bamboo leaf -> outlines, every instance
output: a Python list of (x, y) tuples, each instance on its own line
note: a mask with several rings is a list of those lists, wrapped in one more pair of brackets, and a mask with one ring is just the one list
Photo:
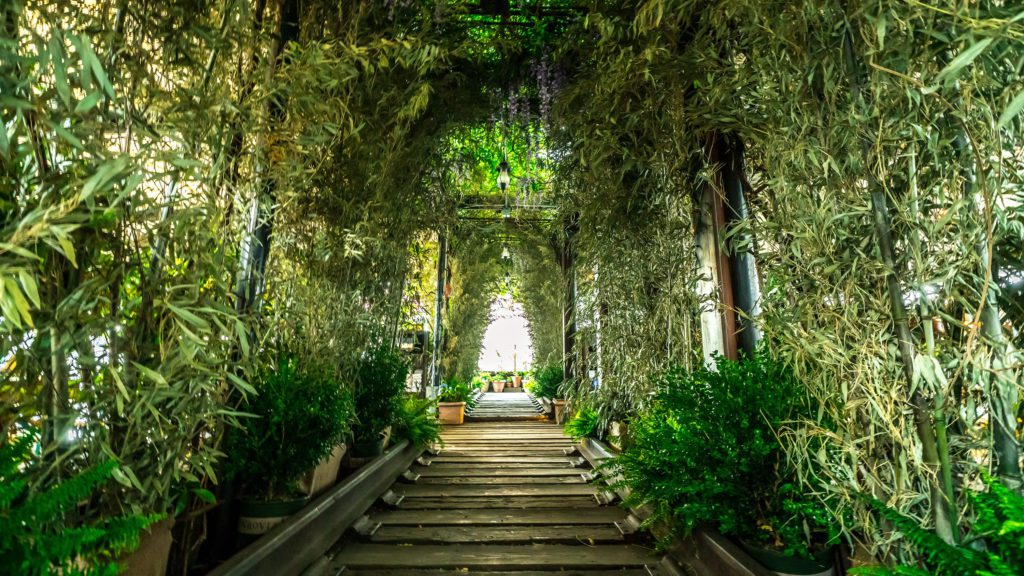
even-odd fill
[(210, 327), (209, 323), (205, 320), (186, 309), (168, 303), (168, 307), (173, 313), (186, 322), (202, 330), (208, 330)]
[(59, 97), (66, 107), (70, 107), (71, 103), (71, 95), (64, 56), (64, 46), (59, 32), (56, 32), (50, 37), (48, 50), (53, 67), (55, 87)]
[(997, 123), (997, 128), (1001, 129), (1006, 127), (1024, 108), (1024, 91), (1022, 91), (1013, 98), (1001, 115)]
[(88, 94), (80, 101), (76, 104), (74, 111), (78, 114), (83, 114), (88, 112), (93, 109), (102, 97), (102, 93), (97, 91)]
[(163, 375), (156, 371), (148, 367), (136, 362), (132, 362), (133, 366), (147, 378), (162, 386), (167, 386), (168, 384)]
[(41, 306), (37, 285), (34, 277), (25, 270), (19, 270), (19, 279), (22, 287), (25, 293), (37, 309)]
[(993, 41), (993, 38), (985, 38), (959, 53), (936, 77), (936, 81), (940, 81), (944, 80), (951, 81), (955, 79), (964, 68), (972, 63), (976, 58), (982, 54)]
[(10, 277), (5, 277), (4, 281), (7, 296), (13, 300), (14, 305), (22, 320), (29, 326), (34, 328), (34, 324), (29, 304), (15, 280)]

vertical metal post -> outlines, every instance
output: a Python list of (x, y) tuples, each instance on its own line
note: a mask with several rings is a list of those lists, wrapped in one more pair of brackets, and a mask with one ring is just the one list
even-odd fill
[(563, 365), (565, 381), (570, 382), (575, 382), (575, 360), (576, 324), (575, 319), (576, 313), (577, 291), (574, 266), (575, 262), (575, 252), (574, 237), (578, 227), (579, 214), (574, 214), (566, 224), (564, 242), (561, 252), (560, 264), (563, 274), (565, 290), (563, 301)]
[(440, 366), (440, 359), (443, 330), (443, 314), (445, 294), (444, 288), (446, 279), (447, 255), (447, 246), (446, 237), (442, 234), (438, 234), (438, 257), (434, 331), (433, 338), (433, 346), (431, 362), (431, 384), (435, 390), (441, 385), (442, 377)]
[[(732, 282), (732, 296), (737, 312), (737, 335), (739, 348), (748, 356), (753, 355), (762, 337), (761, 331), (755, 322), (760, 313), (760, 297), (759, 282), (753, 249), (753, 239), (750, 233), (744, 232), (731, 237), (729, 246), (728, 260)], [(720, 156), (722, 185), (725, 193), (725, 214), (727, 224), (734, 225), (749, 219), (748, 207), (745, 196), (743, 181), (744, 159), (744, 144), (737, 136), (722, 136), (718, 139), (722, 148)]]

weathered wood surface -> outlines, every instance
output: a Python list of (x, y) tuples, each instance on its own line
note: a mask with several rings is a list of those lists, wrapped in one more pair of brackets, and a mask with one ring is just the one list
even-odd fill
[(655, 564), (656, 559), (651, 550), (640, 546), (625, 544), (603, 545), (599, 546), (543, 544), (520, 545), (479, 544), (429, 545), (399, 546), (383, 544), (352, 543), (345, 547), (335, 558), (335, 564), (349, 569), (368, 568), (444, 568), (478, 570), (548, 570), (562, 568), (612, 568), (641, 567)]
[(466, 422), (497, 421), (539, 421), (545, 418), (541, 411), (525, 393), (519, 392), (512, 393), (485, 393), (478, 400), (476, 406), (466, 414)]
[(513, 477), (541, 477), (564, 476), (579, 477), (583, 471), (581, 469), (567, 466), (561, 467), (531, 467), (527, 465), (489, 466), (474, 466), (470, 465), (460, 466), (453, 465), (445, 466), (435, 464), (431, 466), (414, 466), (411, 470), (422, 477), (456, 477), (460, 478), (479, 477), (507, 479)]
[(382, 526), (371, 536), (370, 541), (376, 543), (430, 544), (435, 543), (515, 543), (519, 544), (540, 543), (574, 543), (623, 542), (624, 536), (614, 525), (601, 525), (589, 526), (569, 525), (567, 526), (480, 526), (464, 527), (442, 526), (432, 527)]
[[(637, 576), (658, 572), (659, 557), (648, 547), (629, 542), (614, 524), (626, 519), (628, 512), (614, 505), (601, 505), (595, 496), (607, 490), (607, 486), (590, 483), (586, 460), (577, 454), (565, 454), (576, 446), (553, 424), (521, 420), (498, 423), (471, 423), (443, 430), (444, 445), (410, 469), (409, 479), (394, 484), (390, 490), (400, 498), (392, 508), (383, 506), (370, 512), (361, 535), (339, 544), (325, 563), (327, 573), (334, 574), (343, 569), (347, 576), (458, 576), (467, 572), (481, 572), (487, 576)], [(504, 394), (511, 398), (526, 395)]]

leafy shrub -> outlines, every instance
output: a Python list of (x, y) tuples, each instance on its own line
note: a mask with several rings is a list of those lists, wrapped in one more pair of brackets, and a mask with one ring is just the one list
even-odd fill
[(565, 433), (572, 438), (577, 441), (587, 438), (598, 438), (601, 430), (601, 423), (598, 411), (585, 407), (575, 414), (564, 426)]
[[(786, 420), (797, 416), (806, 405), (799, 387), (786, 369), (761, 357), (736, 361), (717, 357), (717, 371), (703, 368), (688, 373), (677, 366), (655, 378), (657, 393), (650, 409), (635, 420), (631, 427), (633, 446), (615, 460), (631, 490), (631, 504), (650, 504), (655, 512), (649, 522), (666, 522), (674, 535), (686, 534), (699, 525), (709, 525), (722, 533), (779, 547), (792, 554), (807, 555), (807, 539), (802, 533), (804, 521), (809, 521), (811, 530), (821, 529), (814, 518), (794, 518), (804, 507), (799, 491), (783, 482), (787, 475), (780, 465), (782, 451), (774, 430)], [(781, 542), (783, 536), (797, 541)]]
[(356, 429), (356, 441), (361, 443), (377, 441), (386, 428), (394, 423), (401, 406), (409, 366), (399, 352), (390, 347), (380, 345), (369, 349), (364, 354), (356, 371), (355, 384), (355, 401), (359, 425)]
[[(32, 493), (26, 480), (26, 467), (31, 466), (31, 449), (38, 435), (33, 431), (0, 446), (0, 568), (5, 573), (32, 576), (55, 574), (68, 575), (112, 576), (118, 573), (118, 566), (110, 561), (135, 549), (139, 543), (139, 534), (163, 517), (157, 514), (146, 516), (123, 516), (88, 525), (73, 526), (68, 521), (79, 502), (87, 499), (99, 488), (108, 482), (118, 468), (117, 463), (111, 460), (81, 472), (42, 492)], [(88, 568), (81, 568), (80, 559)]]
[(398, 417), (395, 423), (394, 434), (397, 438), (406, 439), (412, 444), (419, 446), (440, 442), (441, 425), (436, 415), (435, 406), (435, 401), (430, 399), (421, 399), (413, 395), (407, 395), (402, 402)]
[(916, 520), (886, 506), (873, 498), (870, 504), (880, 516), (891, 523), (918, 551), (926, 568), (906, 566), (893, 567), (858, 567), (850, 573), (861, 576), (1016, 576), (1024, 574), (1024, 499), (1018, 494), (986, 476), (984, 480), (988, 491), (971, 493), (969, 499), (975, 518), (966, 542), (973, 542), (978, 547), (956, 546), (948, 544), (937, 535), (921, 527)]
[(299, 367), (295, 358), (286, 356), (280, 359), (275, 370), (260, 375), (255, 383), (258, 394), (248, 398), (242, 409), (256, 417), (244, 420), (245, 427), (230, 434), (229, 455), (229, 473), (240, 481), (245, 495), (272, 500), (294, 493), (297, 480), (332, 451), (348, 432), (354, 409), (351, 394), (324, 370), (316, 367)]
[(469, 409), (475, 406), (475, 390), (468, 385), (457, 379), (453, 378), (446, 382), (441, 388), (438, 393), (437, 398), (438, 402), (464, 402), (467, 404), (466, 408)]
[(564, 380), (563, 366), (556, 364), (552, 364), (538, 369), (534, 373), (534, 381), (530, 391), (536, 396), (546, 398), (552, 399), (561, 397), (560, 387)]

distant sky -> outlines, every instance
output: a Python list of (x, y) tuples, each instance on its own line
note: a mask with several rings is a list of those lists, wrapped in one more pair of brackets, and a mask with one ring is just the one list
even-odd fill
[[(511, 371), (515, 369), (520, 371), (529, 370), (532, 364), (533, 350), (527, 327), (528, 324), (521, 304), (513, 302), (507, 297), (500, 297), (492, 303), (491, 312), (492, 321), (485, 333), (479, 367), (483, 371)], [(516, 360), (514, 369), (513, 365), (513, 354)]]

